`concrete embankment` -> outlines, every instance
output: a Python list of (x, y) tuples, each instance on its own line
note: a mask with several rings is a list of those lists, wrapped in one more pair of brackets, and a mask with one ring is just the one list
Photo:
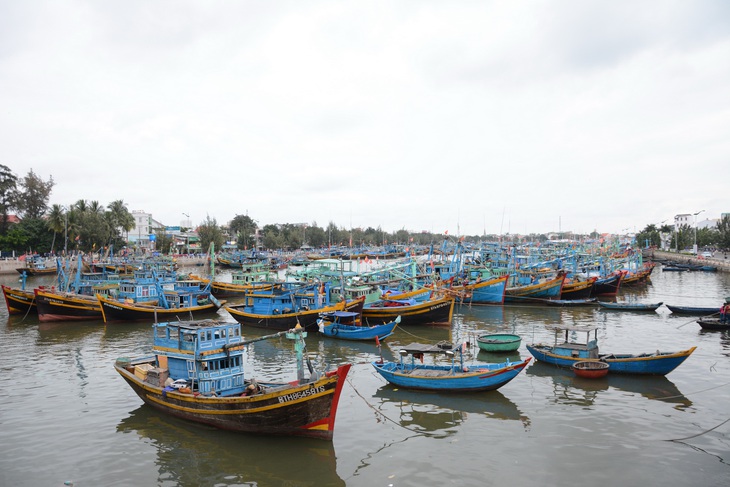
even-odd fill
[(645, 252), (643, 256), (656, 260), (662, 260), (685, 264), (700, 265), (708, 265), (717, 267), (718, 271), (726, 272), (730, 272), (730, 253), (716, 252), (712, 258), (702, 258), (689, 254), (671, 252), (654, 250), (653, 251)]

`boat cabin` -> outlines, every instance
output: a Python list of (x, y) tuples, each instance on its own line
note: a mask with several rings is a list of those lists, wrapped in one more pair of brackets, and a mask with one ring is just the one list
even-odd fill
[(184, 322), (170, 322), (154, 324), (153, 351), (155, 353), (158, 367), (169, 370), (169, 375), (173, 380), (184, 379), (192, 383), (192, 389), (204, 395), (230, 396), (242, 394), (245, 389), (243, 363), (243, 347), (240, 324), (210, 320)]
[[(552, 326), (547, 328), (554, 330), (555, 336), (555, 341), (552, 353), (577, 358), (599, 359), (599, 351), (597, 343), (597, 326)], [(562, 336), (564, 342), (558, 343)], [(580, 336), (586, 337), (581, 341)]]
[(330, 324), (334, 324), (358, 326), (362, 325), (361, 318), (361, 313), (348, 311), (330, 311), (332, 312), (321, 313), (320, 316), (325, 323)]

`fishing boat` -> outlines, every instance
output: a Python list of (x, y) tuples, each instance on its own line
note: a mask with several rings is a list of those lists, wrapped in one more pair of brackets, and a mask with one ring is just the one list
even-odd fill
[(506, 333), (495, 333), (491, 334), (487, 334), (477, 337), (477, 342), (479, 349), (488, 352), (510, 352), (519, 349), (521, 342), (521, 338), (519, 335)]
[(373, 340), (382, 341), (393, 334), (394, 330), (400, 322), (400, 315), (394, 321), (377, 325), (362, 325), (361, 312), (339, 311), (322, 313), (317, 321), (320, 333), (326, 336), (341, 339), (350, 340), (373, 341)]
[[(502, 363), (475, 363), (465, 366), (463, 352), (465, 346), (446, 343), (431, 345), (413, 343), (399, 349), (400, 361), (387, 361), (381, 360), (372, 362), (373, 367), (387, 382), (400, 387), (445, 392), (471, 392), (495, 390), (505, 385), (520, 373), (530, 361), (530, 358), (514, 363), (509, 360)], [(425, 364), (421, 362), (425, 354), (433, 357), (444, 356), (451, 360), (449, 364), (441, 365), (434, 363)]]
[(38, 288), (34, 290), (39, 322), (73, 321), (94, 320), (103, 320), (101, 306), (95, 295), (86, 295), (73, 292), (69, 292)]
[(34, 289), (25, 289), (24, 282), (22, 288), (14, 288), (3, 284), (2, 289), (7, 308), (9, 314), (22, 314), (24, 315), (37, 313), (37, 304), (35, 300)]
[[(25, 265), (21, 267), (16, 268), (17, 272), (31, 277), (36, 276), (42, 276), (53, 275), (57, 273), (57, 263), (51, 259), (46, 258), (35, 255), (33, 256), (28, 256), (25, 260)], [(49, 264), (50, 261), (53, 264)]]
[(602, 296), (616, 296), (618, 293), (625, 274), (626, 273), (618, 271), (605, 277), (600, 277), (595, 281), (591, 297)]
[(598, 302), (601, 308), (608, 310), (643, 312), (653, 312), (661, 306), (662, 306), (664, 302), (652, 303), (617, 302)]
[(543, 303), (548, 300), (560, 299), (562, 289), (565, 279), (565, 275), (561, 274), (553, 278), (532, 284), (509, 287), (505, 288), (505, 303), (515, 303), (536, 302)]
[(503, 304), (505, 300), (505, 295), (507, 283), (509, 275), (504, 275), (482, 280), (483, 279), (479, 278), (473, 282), (460, 285), (454, 285), (449, 288), (442, 288), (445, 292), (451, 290), (471, 304)]
[(597, 360), (584, 360), (576, 362), (572, 365), (572, 369), (577, 376), (582, 378), (595, 379), (604, 377), (608, 374), (610, 366), (608, 363)]
[(676, 306), (666, 304), (667, 307), (673, 314), (691, 316), (708, 316), (716, 314), (719, 314), (719, 307), (705, 307), (683, 306)]
[[(686, 360), (694, 351), (697, 347), (675, 352), (662, 352), (658, 351), (638, 354), (629, 354), (599, 353), (597, 342), (597, 326), (560, 326), (547, 327), (555, 332), (555, 341), (553, 345), (539, 344), (527, 345), (527, 349), (537, 360), (563, 367), (571, 367), (574, 363), (585, 360), (602, 360), (610, 365), (609, 373), (631, 374), (666, 375)], [(573, 333), (585, 333), (586, 340), (582, 341), (572, 340), (569, 336)], [(559, 344), (559, 337), (564, 335), (564, 341)]]
[(330, 283), (322, 283), (306, 284), (286, 282), (270, 290), (247, 294), (243, 303), (228, 305), (224, 308), (235, 320), (244, 326), (270, 329), (283, 331), (299, 325), (309, 331), (317, 331), (318, 327), (317, 322), (321, 313), (340, 310), (345, 311), (361, 312), (363, 308), (364, 296), (357, 300), (333, 302), (330, 300), (329, 287)]
[(566, 279), (561, 290), (560, 299), (563, 300), (570, 300), (587, 299), (591, 296), (597, 277), (594, 276), (584, 280), (578, 279)]
[(168, 321), (174, 319), (195, 319), (216, 313), (225, 304), (225, 300), (220, 301), (210, 294), (209, 285), (201, 289), (200, 281), (192, 280), (190, 281), (177, 281), (172, 289), (166, 289), (158, 286), (158, 301), (143, 301), (131, 302), (98, 294), (96, 295), (101, 307), (104, 323), (123, 321)]
[(730, 330), (730, 321), (722, 322), (720, 318), (716, 317), (703, 317), (699, 319), (698, 318), (697, 322), (703, 330), (718, 331), (725, 331)]
[(656, 264), (650, 263), (645, 263), (643, 268), (633, 272), (627, 271), (625, 276), (623, 278), (621, 285), (624, 286), (634, 286), (647, 283), (650, 279), (650, 276)]
[[(311, 366), (311, 362), (305, 356), (305, 330), (298, 328), (244, 341), (239, 323), (204, 320), (159, 323), (152, 326), (152, 355), (134, 359), (120, 358), (115, 361), (115, 369), (145, 403), (165, 414), (231, 431), (269, 435), (301, 436), (332, 440), (338, 403), (350, 364), (341, 365), (332, 370), (319, 372), (310, 367), (309, 376), (305, 376), (304, 362)], [(297, 367), (297, 380), (273, 382), (244, 373), (244, 347), (251, 343), (283, 336), (294, 341)]]
[(401, 326), (410, 325), (451, 324), (453, 317), (453, 312), (455, 301), (454, 297), (444, 296), (440, 297), (436, 296), (426, 301), (420, 302), (412, 299), (408, 300), (399, 300), (383, 299), (365, 305), (362, 310), (364, 324), (389, 322), (394, 321), (396, 317), (401, 316)]

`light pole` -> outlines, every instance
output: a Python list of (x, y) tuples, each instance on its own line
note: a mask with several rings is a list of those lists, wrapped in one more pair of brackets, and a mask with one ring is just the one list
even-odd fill
[(697, 256), (698, 252), (697, 243), (697, 215), (705, 211), (706, 210), (701, 210), (693, 214), (694, 216), (694, 240), (693, 251), (695, 256)]

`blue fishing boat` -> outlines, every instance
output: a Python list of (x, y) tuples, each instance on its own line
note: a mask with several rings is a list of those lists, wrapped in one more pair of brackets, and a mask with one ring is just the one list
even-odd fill
[[(530, 361), (530, 358), (517, 362), (506, 361), (501, 363), (475, 363), (465, 366), (463, 355), (464, 345), (453, 346), (450, 342), (431, 345), (413, 343), (399, 349), (400, 362), (378, 360), (371, 363), (376, 371), (388, 382), (400, 387), (445, 392), (471, 392), (495, 390), (505, 385), (520, 373)], [(446, 356), (451, 363), (443, 365), (422, 363), (424, 355), (436, 356)]]
[(329, 282), (317, 283), (300, 283), (284, 282), (267, 291), (259, 290), (253, 293), (247, 294), (243, 303), (228, 305), (224, 308), (235, 320), (245, 326), (282, 330), (286, 330), (292, 328), (298, 324), (308, 331), (314, 331), (318, 329), (317, 321), (321, 313), (339, 310), (352, 311), (362, 311), (364, 296), (358, 300), (334, 302), (330, 300)]
[(333, 312), (322, 313), (317, 321), (320, 333), (326, 336), (340, 339), (368, 341), (376, 340), (381, 341), (393, 334), (395, 329), (401, 320), (399, 316), (393, 321), (377, 325), (362, 325), (361, 312), (341, 311), (331, 311)]
[[(135, 358), (118, 358), (114, 368), (146, 404), (168, 415), (226, 430), (258, 434), (300, 436), (332, 440), (338, 403), (350, 364), (344, 364), (330, 370), (316, 370), (305, 355), (305, 330), (298, 328), (247, 340), (241, 336), (241, 324), (213, 320), (164, 322), (152, 326), (152, 355)], [(251, 343), (283, 336), (294, 341), (297, 380), (290, 381), (280, 380), (275, 382), (244, 374), (244, 346)], [(280, 370), (280, 364), (276, 363), (276, 370)]]
[(561, 274), (543, 281), (535, 282), (531, 284), (509, 287), (505, 289), (505, 303), (515, 303), (536, 302), (543, 303), (548, 300), (560, 299), (562, 288), (566, 278), (565, 274)]
[[(537, 360), (563, 367), (570, 367), (578, 361), (593, 360), (601, 360), (609, 364), (609, 374), (632, 374), (666, 375), (686, 360), (694, 351), (696, 347), (681, 351), (673, 352), (662, 352), (658, 351), (638, 354), (629, 354), (599, 353), (597, 342), (597, 326), (555, 326), (550, 328), (555, 332), (555, 341), (554, 345), (537, 344), (527, 345), (527, 349)], [(569, 339), (569, 335), (574, 332), (586, 334), (583, 342)], [(564, 335), (564, 341), (559, 344), (559, 337)]]

